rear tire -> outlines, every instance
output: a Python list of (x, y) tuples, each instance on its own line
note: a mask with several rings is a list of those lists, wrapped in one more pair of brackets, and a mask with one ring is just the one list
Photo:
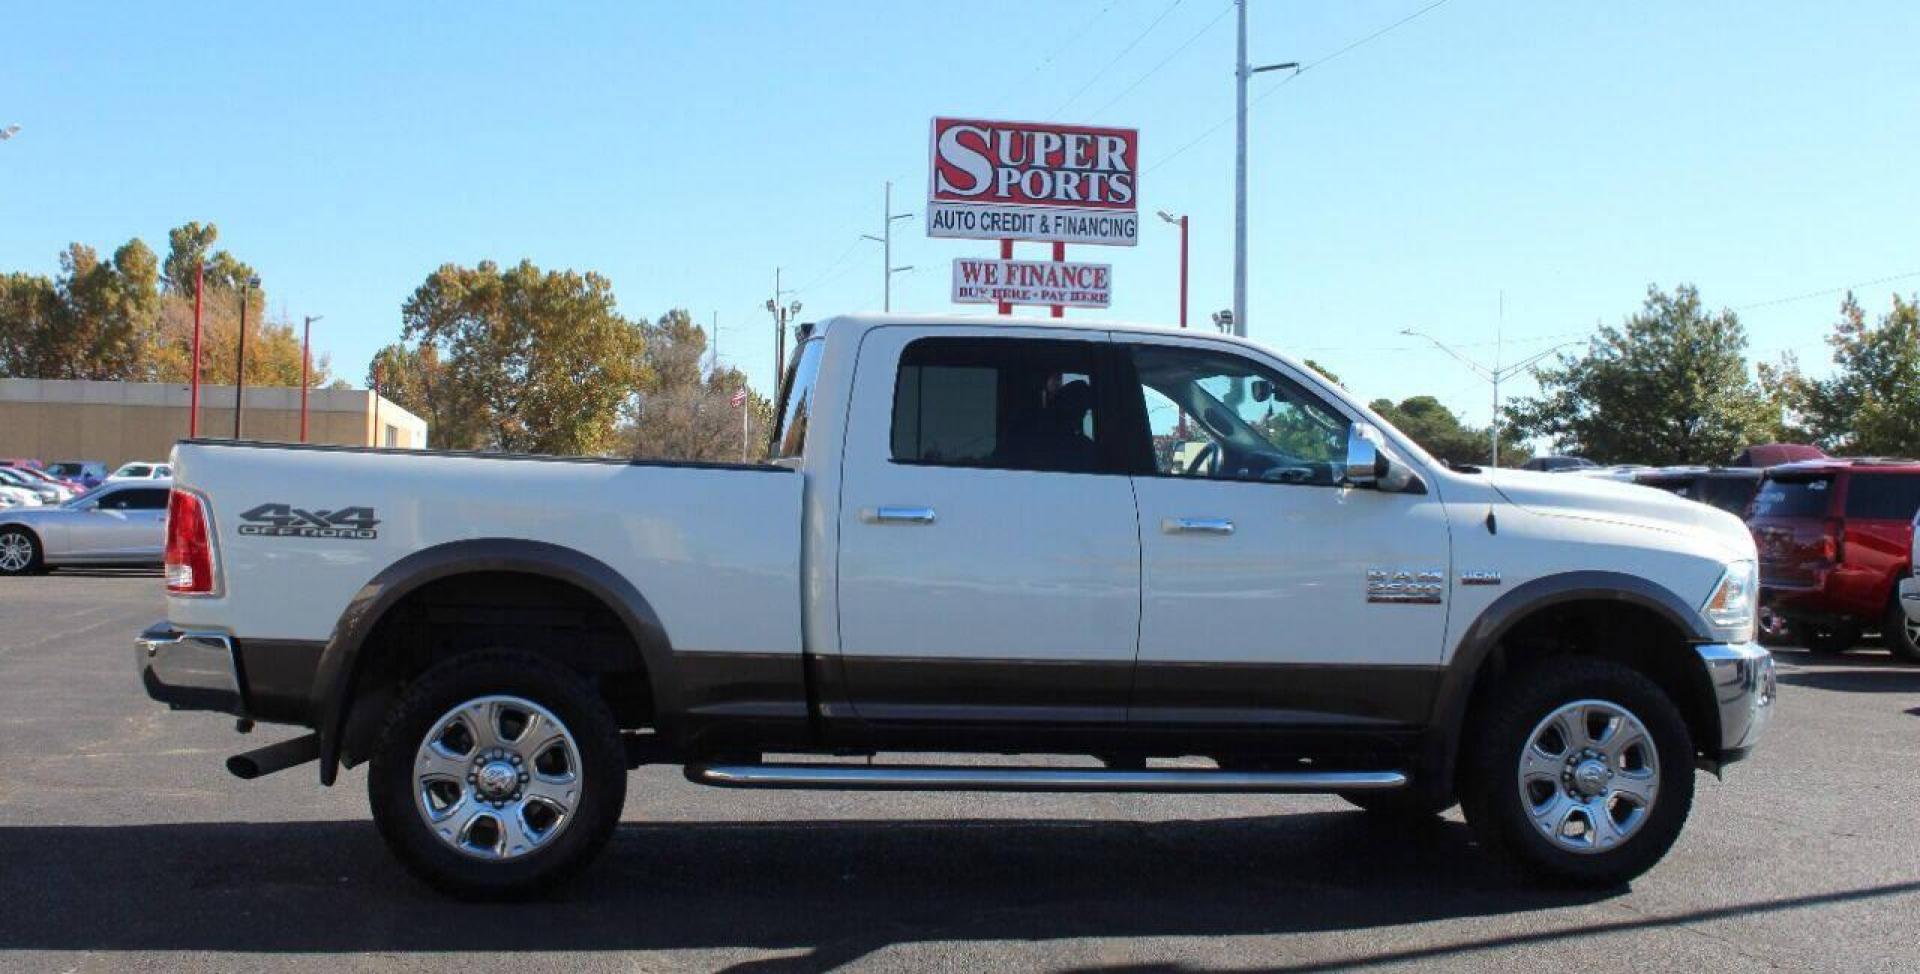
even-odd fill
[(19, 527), (10, 527), (0, 531), (0, 575), (10, 576), (35, 575), (45, 573), (44, 552), (36, 535), (29, 530)]
[(1805, 647), (1811, 652), (1820, 655), (1839, 655), (1845, 653), (1860, 641), (1863, 629), (1857, 624), (1844, 622), (1838, 623), (1825, 623), (1803, 622), (1796, 624), (1795, 629)]
[(1694, 754), (1688, 727), (1674, 702), (1646, 676), (1621, 664), (1593, 658), (1558, 658), (1511, 676), (1475, 718), (1475, 730), (1462, 748), (1462, 808), (1477, 838), (1491, 853), (1541, 878), (1588, 887), (1612, 887), (1637, 877), (1658, 862), (1674, 844), (1690, 811), (1694, 787)]
[(368, 780), (370, 806), (382, 837), (405, 866), (430, 886), (461, 898), (501, 899), (528, 895), (563, 881), (586, 865), (609, 840), (624, 804), (627, 767), (618, 727), (605, 702), (578, 673), (531, 653), (490, 650), (458, 656), (434, 666), (407, 688), (392, 712), (373, 751)]
[(1895, 658), (1904, 662), (1920, 664), (1920, 621), (1909, 618), (1896, 592), (1882, 625), (1882, 640)]

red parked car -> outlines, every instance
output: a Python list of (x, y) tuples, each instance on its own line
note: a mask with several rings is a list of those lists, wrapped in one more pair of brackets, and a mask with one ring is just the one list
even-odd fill
[(1853, 646), (1867, 629), (1879, 629), (1889, 649), (1899, 658), (1920, 663), (1920, 647), (1908, 633), (1896, 590), (1898, 581), (1910, 573), (1913, 520), (1920, 505), (1920, 460), (1830, 459), (1786, 464), (1767, 470), (1746, 519), (1759, 549), (1763, 627), (1778, 641), (1796, 641), (1816, 652), (1839, 653)]

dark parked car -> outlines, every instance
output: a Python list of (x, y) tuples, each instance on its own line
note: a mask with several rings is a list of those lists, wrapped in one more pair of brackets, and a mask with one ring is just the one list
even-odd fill
[(1750, 468), (1690, 467), (1669, 467), (1637, 472), (1633, 478), (1636, 483), (1657, 488), (1743, 517), (1759, 486), (1763, 471)]
[(1854, 645), (1867, 628), (1880, 628), (1890, 650), (1899, 658), (1920, 663), (1920, 646), (1908, 637), (1896, 591), (1897, 582), (1910, 573), (1914, 515), (1920, 507), (1920, 460), (1832, 459), (1788, 464), (1766, 470), (1747, 521), (1760, 555), (1763, 627), (1771, 629), (1775, 639), (1796, 640), (1816, 652), (1838, 653)]
[(1535, 456), (1521, 464), (1521, 469), (1546, 472), (1557, 472), (1597, 467), (1593, 461), (1578, 456)]

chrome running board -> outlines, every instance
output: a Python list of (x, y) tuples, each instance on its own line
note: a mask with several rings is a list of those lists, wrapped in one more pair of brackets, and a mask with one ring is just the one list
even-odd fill
[(722, 787), (792, 789), (1051, 792), (1259, 793), (1309, 793), (1392, 790), (1406, 786), (1406, 775), (1393, 771), (1235, 771), (1183, 768), (1132, 770), (1056, 768), (802, 764), (693, 764), (685, 767), (686, 778), (696, 783)]

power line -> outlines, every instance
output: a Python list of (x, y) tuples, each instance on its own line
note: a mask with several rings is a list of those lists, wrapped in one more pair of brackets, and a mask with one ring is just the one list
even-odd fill
[[(1259, 102), (1270, 96), (1279, 88), (1295, 80), (1308, 71), (1346, 54), (1385, 35), (1443, 5), (1451, 0), (1435, 0), (1404, 17), (1313, 61), (1305, 63), (1301, 68), (1279, 80), (1255, 97), (1252, 101)], [(1211, 126), (1144, 171), (1151, 172), (1160, 169), (1192, 148), (1205, 141), (1234, 120), (1234, 116), (1227, 116)]]
[(1093, 26), (1115, 6), (1118, 0), (1110, 0), (1094, 13), (1078, 30), (1066, 35), (1066, 39), (1049, 53), (1010, 90), (1017, 91), (1028, 86), (1033, 78), (1043, 72), (1061, 54), (1077, 44), (1081, 43)]
[(1215, 17), (1136, 80), (1091, 113), (1089, 117), (1097, 117), (1108, 108), (1118, 102), (1167, 65), (1221, 21), (1225, 15), (1234, 9), (1234, 4), (1230, 1)]
[(1064, 110), (1094, 85), (1097, 81), (1122, 60), (1163, 22), (1184, 0), (1173, 0), (1148, 26), (1097, 72), (1071, 96), (1051, 113), (1050, 117), (1058, 118)]
[(1784, 297), (1757, 302), (1732, 308), (1733, 311), (1744, 311), (1848, 292), (1862, 288), (1916, 277), (1920, 277), (1920, 271), (1912, 271), (1834, 288), (1830, 288)]

